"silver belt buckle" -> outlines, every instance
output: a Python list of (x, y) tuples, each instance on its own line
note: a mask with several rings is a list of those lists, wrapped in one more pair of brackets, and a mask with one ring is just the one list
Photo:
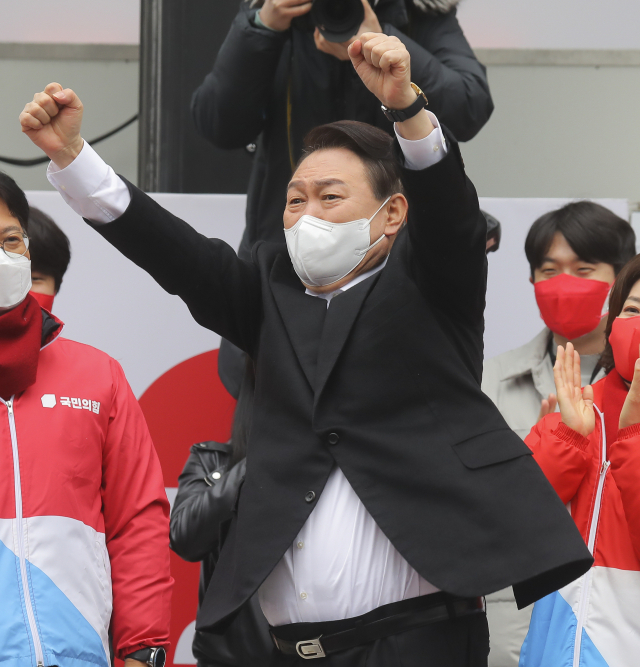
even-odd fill
[(311, 640), (301, 641), (296, 644), (296, 651), (300, 657), (307, 660), (310, 659), (323, 658), (327, 656), (320, 642), (320, 638)]

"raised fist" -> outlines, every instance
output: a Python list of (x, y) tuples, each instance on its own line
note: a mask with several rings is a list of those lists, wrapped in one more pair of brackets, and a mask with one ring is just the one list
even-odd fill
[(83, 141), (80, 134), (83, 111), (83, 105), (75, 93), (70, 89), (63, 89), (59, 83), (49, 83), (43, 91), (34, 95), (33, 101), (27, 104), (19, 117), (22, 130), (58, 167), (63, 168), (72, 162), (82, 149)]
[(410, 106), (416, 99), (416, 94), (411, 87), (410, 55), (404, 44), (396, 37), (378, 33), (365, 33), (349, 46), (349, 55), (356, 71), (365, 85), (378, 99), (382, 104), (391, 109), (401, 110)]

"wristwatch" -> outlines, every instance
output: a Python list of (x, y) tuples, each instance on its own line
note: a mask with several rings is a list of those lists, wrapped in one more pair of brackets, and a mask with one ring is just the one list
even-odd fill
[(403, 110), (392, 110), (383, 105), (381, 105), (382, 110), (387, 119), (393, 122), (399, 123), (407, 120), (418, 114), (422, 109), (428, 106), (428, 101), (426, 96), (422, 90), (416, 85), (412, 81), (411, 86), (417, 96), (416, 101)]
[(164, 667), (166, 660), (166, 650), (162, 647), (155, 647), (151, 648), (147, 648), (139, 650), (126, 656), (126, 659), (134, 659), (147, 664), (151, 667)]

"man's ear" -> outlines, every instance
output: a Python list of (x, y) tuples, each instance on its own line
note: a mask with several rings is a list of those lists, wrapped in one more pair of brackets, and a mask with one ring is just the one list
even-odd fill
[(394, 236), (401, 228), (407, 217), (408, 211), (408, 202), (404, 195), (400, 193), (393, 194), (388, 203), (388, 216), (384, 231), (385, 236)]

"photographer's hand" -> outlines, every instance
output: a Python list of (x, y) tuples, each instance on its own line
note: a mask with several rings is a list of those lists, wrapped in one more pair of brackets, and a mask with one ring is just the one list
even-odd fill
[[(411, 86), (410, 54), (403, 43), (396, 37), (382, 34), (366, 33), (349, 47), (349, 55), (356, 71), (365, 85), (387, 109), (404, 110), (416, 101), (416, 94)], [(427, 112), (423, 108), (419, 113), (408, 120), (396, 124), (396, 129), (403, 138), (414, 141), (426, 137), (435, 129)]]
[(265, 0), (263, 7), (259, 11), (260, 20), (268, 28), (275, 31), (284, 31), (289, 29), (293, 19), (307, 13), (311, 10), (312, 2), (308, 0)]
[(347, 42), (340, 43), (330, 42), (323, 37), (318, 28), (315, 29), (314, 38), (317, 49), (344, 61), (349, 60), (348, 47), (365, 33), (369, 32), (376, 33), (381, 33), (382, 29), (376, 14), (367, 0), (362, 0), (364, 11), (364, 19), (356, 35)]

